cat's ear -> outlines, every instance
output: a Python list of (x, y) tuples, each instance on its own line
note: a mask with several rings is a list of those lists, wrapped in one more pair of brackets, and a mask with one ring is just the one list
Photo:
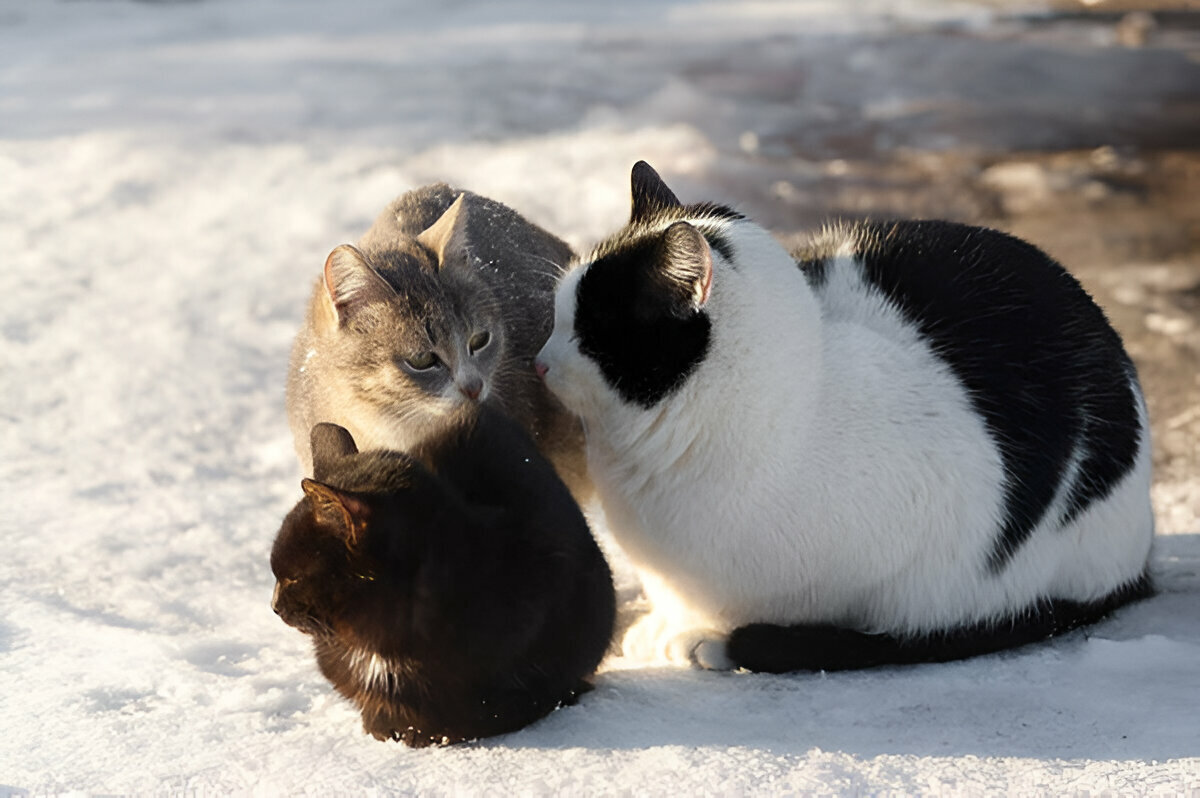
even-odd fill
[(301, 483), (302, 489), (312, 505), (314, 516), (321, 525), (329, 528), (350, 547), (355, 547), (362, 540), (370, 515), (370, 509), (366, 503), (352, 494), (331, 487), (315, 480), (303, 479)]
[(437, 257), (439, 270), (452, 265), (461, 265), (469, 262), (467, 250), (467, 222), (468, 216), (464, 194), (460, 194), (444, 213), (436, 221), (417, 236), (417, 240)]
[(710, 246), (700, 231), (688, 222), (681, 221), (673, 224), (664, 232), (656, 273), (657, 283), (670, 294), (673, 314), (682, 317), (687, 317), (703, 308), (709, 300), (713, 278), (713, 266)]
[(339, 324), (343, 324), (365, 305), (371, 302), (385, 299), (394, 294), (394, 290), (375, 270), (360, 250), (350, 245), (341, 245), (333, 250), (327, 258), (324, 269), (324, 282), (328, 296), (336, 311)]
[(342, 458), (357, 453), (358, 449), (349, 431), (338, 425), (322, 421), (313, 427), (310, 434), (310, 443), (312, 455), (314, 477), (319, 480), (327, 478), (330, 472)]
[(656, 171), (646, 161), (638, 161), (633, 168), (631, 174), (632, 208), (630, 222), (635, 223), (646, 220), (664, 209), (681, 206), (680, 201), (666, 185)]

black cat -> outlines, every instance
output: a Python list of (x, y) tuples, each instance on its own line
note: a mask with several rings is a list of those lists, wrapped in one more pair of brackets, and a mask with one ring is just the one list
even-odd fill
[(606, 652), (613, 630), (615, 602), (611, 573), (570, 493), (524, 432), (500, 412), (484, 404), (476, 418), (409, 454), (384, 451), (358, 452), (350, 433), (337, 425), (319, 424), (311, 431), (315, 480), (303, 480), (304, 497), (285, 519), (272, 549), (271, 566), (277, 580), (272, 606), (285, 622), (312, 636), (319, 668), (338, 691), (361, 709), (365, 730), (379, 739), (398, 739), (413, 747), (453, 743), (516, 730), (577, 699)]

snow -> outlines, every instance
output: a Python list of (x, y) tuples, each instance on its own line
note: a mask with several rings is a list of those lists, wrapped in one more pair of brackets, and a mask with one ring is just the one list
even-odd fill
[(1200, 790), (1200, 529), (1161, 537), (1154, 558), (1162, 593), (1091, 630), (1047, 645), (963, 663), (834, 675), (765, 676), (641, 668), (618, 659), (607, 663), (593, 693), (526, 730), (470, 746), (418, 752), (365, 737), (354, 709), (335, 696), (316, 669), (304, 638), (272, 615), (268, 551), (281, 518), (301, 494), (282, 402), (286, 359), (312, 280), (331, 247), (358, 237), (389, 198), (410, 187), (441, 178), (501, 199), (581, 247), (613, 228), (626, 216), (628, 166), (645, 157), (688, 195), (719, 156), (719, 134), (698, 124), (710, 107), (661, 72), (694, 47), (736, 47), (798, 24), (811, 33), (877, 29), (898, 18), (980, 20), (978, 6), (870, 2), (851, 13), (828, 1), (733, 4), (617, 1), (550, 5), (518, 0), (445, 4), (258, 0), (163, 3), (0, 1), (0, 350), (0, 483), (5, 501), (0, 520), (0, 795), (163, 793), (741, 794), (746, 793), (1176, 793)]

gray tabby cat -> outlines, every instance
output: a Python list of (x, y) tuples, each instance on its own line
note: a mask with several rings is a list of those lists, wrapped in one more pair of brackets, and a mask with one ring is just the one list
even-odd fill
[(408, 192), (389, 204), (356, 246), (342, 245), (332, 251), (314, 288), (306, 320), (293, 345), (287, 389), (287, 410), (297, 453), (306, 474), (313, 475), (309, 431), (320, 421), (341, 424), (363, 448), (409, 451), (440, 432), (469, 418), (489, 398), (528, 432), (578, 498), (588, 493), (581, 426), (548, 392), (532, 370), (532, 358), (549, 336), (553, 319), (552, 297), (556, 280), (573, 254), (565, 243), (496, 201), (438, 183)]

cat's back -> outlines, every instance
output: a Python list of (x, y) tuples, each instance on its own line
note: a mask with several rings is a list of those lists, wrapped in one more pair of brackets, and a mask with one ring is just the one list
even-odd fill
[(593, 542), (586, 521), (566, 485), (521, 426), (491, 403), (483, 403), (472, 423), (452, 430), (421, 447), (416, 453), (429, 468), (454, 487), (465, 500), (475, 504), (503, 508), (522, 523), (523, 534), (552, 536), (556, 545), (568, 545), (573, 548)]
[[(1105, 497), (1135, 469), (1149, 442), (1136, 372), (1115, 330), (1076, 279), (1037, 247), (998, 231), (948, 222), (865, 222), (828, 228), (793, 253), (820, 305), (827, 324), (862, 328), (892, 341), (906, 339), (949, 369), (974, 413), (980, 417), (1002, 460), (1006, 478), (1006, 520), (993, 560), (999, 565), (1027, 538), (1053, 504), (1062, 504), (1060, 523), (1067, 523), (1094, 501)], [(1054, 500), (1061, 486), (1068, 486), (1065, 503)]]

